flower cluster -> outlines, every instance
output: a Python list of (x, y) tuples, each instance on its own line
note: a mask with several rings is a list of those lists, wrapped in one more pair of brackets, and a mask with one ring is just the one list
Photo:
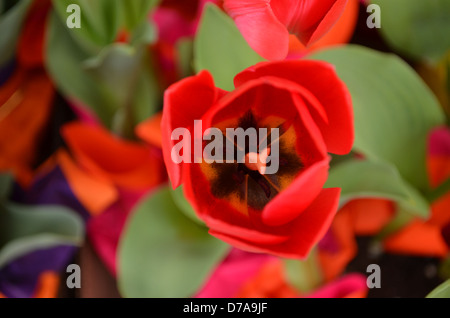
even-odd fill
[[(67, 0), (19, 0), (0, 2), (0, 260), (0, 298), (103, 297), (212, 297), (273, 298), (420, 297), (448, 297), (445, 286), (434, 289), (450, 278), (450, 132), (446, 124), (450, 115), (448, 23), (435, 24), (449, 6), (414, 0), (405, 9), (388, 0), (114, 0), (71, 1)], [(383, 279), (380, 290), (379, 272), (371, 275), (367, 268), (381, 268)], [(401, 281), (411, 281), (415, 288), (405, 285), (389, 287)], [(423, 259), (430, 261), (424, 271)]]

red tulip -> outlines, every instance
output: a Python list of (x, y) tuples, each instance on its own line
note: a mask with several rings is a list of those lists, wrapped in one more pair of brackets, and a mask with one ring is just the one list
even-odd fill
[(224, 0), (224, 8), (233, 19), (244, 37), (252, 48), (263, 57), (269, 60), (279, 60), (284, 59), (287, 55), (289, 47), (289, 34), (295, 34), (304, 45), (307, 46), (317, 41), (327, 33), (339, 19), (343, 12), (348, 0)]
[[(166, 92), (162, 123), (162, 139), (164, 159), (172, 184), (176, 188), (183, 183), (185, 193), (198, 215), (210, 229), (211, 234), (241, 249), (272, 254), (284, 257), (303, 258), (326, 232), (337, 210), (340, 189), (322, 189), (328, 175), (329, 159), (327, 152), (346, 154), (351, 150), (353, 142), (353, 115), (350, 95), (345, 85), (337, 76), (333, 67), (323, 62), (306, 60), (259, 64), (240, 73), (235, 79), (236, 90), (229, 93), (216, 88), (210, 74), (205, 71), (196, 76), (188, 78), (170, 87)], [(225, 135), (226, 128), (258, 128), (279, 129), (279, 138), (270, 141), (269, 147), (279, 147), (279, 170), (274, 174), (265, 174), (263, 170), (248, 163), (236, 160), (232, 163), (208, 163), (203, 160), (184, 161), (178, 164), (172, 160), (173, 151), (177, 146), (172, 134), (175, 129), (183, 128), (195, 136), (199, 129), (193, 125), (195, 120), (202, 120), (202, 133), (211, 128), (218, 128)], [(183, 145), (198, 147), (199, 143), (191, 138), (185, 138)], [(270, 154), (259, 148), (259, 157)], [(200, 152), (210, 144), (202, 142)], [(183, 157), (188, 157), (183, 147)], [(246, 151), (246, 159), (252, 153)]]

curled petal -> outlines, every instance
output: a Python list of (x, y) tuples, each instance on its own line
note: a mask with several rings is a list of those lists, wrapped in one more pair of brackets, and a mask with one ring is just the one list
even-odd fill
[[(328, 122), (324, 120), (322, 116), (315, 111), (311, 110), (311, 115), (318, 126), (321, 132), (329, 152), (341, 155), (347, 154), (351, 151), (354, 140), (353, 117), (353, 112), (351, 96), (345, 84), (338, 77), (333, 66), (325, 62), (306, 60), (300, 61), (287, 61), (267, 63), (261, 63), (238, 74), (235, 79), (235, 86), (239, 87), (247, 82), (263, 76), (273, 76), (287, 79), (298, 84), (310, 92), (317, 98), (327, 115)], [(316, 102), (310, 99), (307, 103), (311, 109), (311, 104)]]
[(211, 231), (210, 234), (238, 248), (252, 252), (267, 253), (281, 257), (303, 259), (307, 256), (316, 243), (322, 238), (329, 227), (337, 210), (339, 202), (340, 189), (323, 189), (315, 201), (296, 219), (287, 225), (277, 228), (277, 231), (283, 232), (289, 234), (289, 240), (277, 245), (264, 245), (256, 244), (228, 235)]
[(286, 28), (277, 18), (271, 9), (269, 0), (225, 0), (224, 7), (227, 12), (234, 20), (238, 28), (250, 46), (259, 54), (264, 58), (270, 60), (280, 60), (285, 58), (288, 52), (289, 46), (289, 34)]
[(306, 170), (284, 191), (270, 202), (265, 208), (262, 215), (263, 222), (268, 225), (274, 226), (288, 223), (297, 217), (299, 214), (304, 213), (305, 209), (314, 201), (321, 191), (328, 177), (329, 160), (326, 159), (310, 167)]
[(181, 183), (181, 175), (182, 165), (173, 162), (171, 156), (171, 150), (175, 144), (171, 137), (173, 130), (177, 128), (192, 128), (194, 121), (201, 118), (204, 114), (213, 104), (216, 99), (222, 92), (215, 88), (213, 79), (209, 72), (203, 71), (197, 75), (181, 81), (171, 86), (165, 93), (165, 103), (163, 115), (161, 123), (163, 151), (164, 159), (173, 188), (177, 188)]

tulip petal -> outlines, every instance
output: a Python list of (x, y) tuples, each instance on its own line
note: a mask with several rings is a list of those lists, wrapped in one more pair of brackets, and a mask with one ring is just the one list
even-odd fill
[(156, 147), (160, 149), (162, 148), (162, 139), (161, 141), (162, 136), (161, 127), (162, 113), (158, 113), (142, 123), (137, 126), (135, 131), (137, 136), (149, 144)]
[(238, 87), (251, 80), (265, 76), (273, 76), (283, 78), (296, 83), (310, 91), (318, 100), (326, 111), (328, 123), (316, 111), (312, 110), (311, 115), (321, 131), (329, 152), (341, 155), (347, 154), (351, 151), (354, 140), (353, 117), (353, 112), (351, 96), (347, 88), (337, 75), (333, 66), (327, 63), (319, 61), (301, 60), (303, 61), (285, 61), (268, 63), (264, 62), (246, 70), (236, 76), (235, 81), (235, 86)]
[[(150, 149), (146, 146), (130, 142), (116, 138), (110, 133), (102, 128), (89, 125), (77, 122), (65, 125), (62, 129), (62, 134), (69, 147), (77, 160), (82, 166), (101, 180), (106, 180), (112, 182), (117, 185), (127, 188), (136, 189), (148, 188), (158, 183), (164, 178), (161, 173), (162, 167), (162, 162), (154, 159)], [(97, 148), (102, 144), (102, 149)]]
[[(315, 117), (319, 117), (322, 122), (327, 122), (328, 118), (323, 108), (319, 103), (311, 107), (311, 103), (315, 103), (315, 97), (310, 95), (292, 81), (270, 76), (263, 76), (259, 78), (248, 78), (248, 81), (242, 82), (238, 79), (239, 84), (236, 90), (228, 94), (219, 101), (217, 106), (205, 116), (205, 123), (208, 127), (216, 125), (219, 122), (241, 117), (250, 110), (258, 117), (263, 118), (272, 116), (292, 120), (300, 117), (302, 124), (296, 126), (306, 127), (301, 132), (302, 138), (298, 138), (297, 145), (298, 149), (307, 148), (309, 160), (303, 164), (307, 164), (325, 158), (326, 148), (314, 121)], [(307, 97), (307, 102), (299, 98), (294, 94), (301, 94)], [(314, 115), (313, 117), (308, 114), (308, 108)], [(273, 105), (285, 105), (282, 107), (273, 107)]]
[(367, 281), (366, 283), (367, 278), (361, 274), (349, 274), (342, 278), (325, 286), (308, 296), (308, 298), (365, 298), (368, 292)]
[(18, 51), (17, 53), (19, 61), (22, 66), (30, 68), (43, 66), (44, 60), (44, 47), (46, 27), (46, 22), (48, 14), (51, 10), (51, 0), (42, 0), (40, 1), (34, 1), (30, 10), (25, 24), (22, 30), (18, 46)]
[(339, 201), (340, 189), (323, 189), (321, 193), (318, 197), (298, 218), (288, 225), (276, 228), (278, 231), (290, 234), (290, 239), (283, 243), (276, 245), (260, 245), (251, 243), (229, 235), (215, 232), (210, 232), (210, 234), (236, 247), (250, 252), (267, 253), (281, 257), (303, 259), (307, 256), (316, 243), (322, 238), (328, 229), (338, 208)]
[(313, 165), (301, 173), (292, 184), (279, 195), (271, 201), (268, 204), (264, 209), (262, 217), (264, 223), (271, 226), (276, 226), (288, 223), (296, 218), (299, 214), (303, 213), (308, 206), (314, 201), (321, 191), (326, 181), (328, 176), (329, 160), (327, 159)]
[(4, 85), (0, 87), (0, 147), (1, 151), (0, 162), (0, 170), (8, 170), (13, 171), (19, 183), (23, 185), (29, 184), (32, 180), (32, 167), (35, 163), (43, 132), (53, 108), (54, 89), (52, 84), (48, 77), (41, 72), (36, 72), (27, 74), (19, 69)]
[(64, 174), (71, 189), (83, 206), (93, 215), (97, 215), (104, 211), (110, 204), (117, 200), (118, 196), (117, 191), (112, 183), (105, 180), (97, 180), (82, 170), (64, 150), (60, 150), (56, 155), (57, 160)]
[(324, 278), (327, 281), (331, 281), (343, 273), (349, 263), (357, 255), (357, 245), (354, 232), (353, 231), (353, 226), (350, 211), (345, 207), (337, 213), (329, 230), (325, 237), (319, 242), (319, 260)]
[(289, 34), (286, 28), (277, 18), (271, 9), (269, 0), (224, 0), (224, 7), (228, 14), (232, 17), (243, 36), (251, 47), (264, 58), (270, 60), (282, 60), (287, 56), (289, 45)]
[(285, 241), (289, 238), (287, 235), (279, 235), (268, 233), (261, 232), (254, 229), (241, 227), (208, 217), (205, 217), (204, 220), (207, 225), (210, 229), (210, 234), (214, 236), (213, 232), (214, 233), (229, 235), (252, 243), (268, 245), (272, 245), (279, 244)]
[(327, 33), (339, 19), (344, 11), (347, 0), (297, 0), (272, 0), (270, 3), (272, 10), (279, 20), (284, 24), (291, 34), (295, 34), (305, 46), (314, 43)]
[[(300, 38), (307, 46), (313, 44), (319, 40), (332, 28), (342, 15), (345, 9), (346, 3), (347, 5), (347, 0), (328, 0), (328, 3), (334, 2), (331, 7), (325, 15), (319, 19), (319, 23), (313, 27), (308, 30), (304, 32), (299, 36), (297, 31), (295, 32)], [(324, 2), (320, 0), (321, 4)]]
[(232, 249), (230, 253), (226, 258), (214, 271), (206, 284), (194, 298), (231, 298), (236, 296), (244, 284), (248, 281), (269, 262), (274, 260), (272, 256), (249, 253), (236, 249)]
[(414, 221), (407, 226), (401, 229), (400, 231), (389, 237), (384, 242), (384, 247), (386, 251), (399, 254), (413, 255), (429, 257), (445, 257), (448, 252), (448, 248), (444, 239), (441, 234), (440, 228), (420, 221)]
[(395, 212), (395, 208), (394, 203), (388, 200), (380, 199), (358, 199), (350, 202), (345, 207), (351, 213), (355, 234), (359, 236), (368, 236), (375, 235), (381, 231), (389, 222), (392, 218)]
[(182, 165), (174, 163), (171, 157), (171, 151), (176, 143), (171, 138), (173, 130), (177, 128), (191, 128), (195, 120), (201, 119), (205, 112), (212, 106), (214, 102), (223, 92), (215, 88), (213, 79), (209, 72), (203, 71), (197, 75), (178, 82), (167, 89), (165, 95), (165, 107), (161, 123), (163, 151), (164, 159), (171, 182), (174, 189), (178, 187), (181, 183), (181, 175)]

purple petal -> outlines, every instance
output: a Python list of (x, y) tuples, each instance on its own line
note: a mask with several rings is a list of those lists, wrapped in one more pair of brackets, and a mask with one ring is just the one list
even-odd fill
[(9, 298), (29, 298), (33, 296), (40, 274), (47, 271), (62, 272), (73, 258), (78, 248), (74, 246), (59, 246), (47, 249), (34, 251), (17, 259), (4, 267), (0, 269), (0, 292)]

